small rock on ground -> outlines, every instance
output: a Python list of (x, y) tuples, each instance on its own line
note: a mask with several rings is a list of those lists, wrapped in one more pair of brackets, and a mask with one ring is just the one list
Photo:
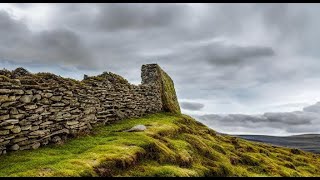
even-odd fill
[(132, 132), (143, 131), (147, 129), (145, 125), (137, 125), (128, 130), (125, 130), (125, 132)]

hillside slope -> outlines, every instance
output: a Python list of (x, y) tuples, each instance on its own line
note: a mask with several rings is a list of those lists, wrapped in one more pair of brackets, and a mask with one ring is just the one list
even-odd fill
[[(85, 135), (68, 141), (61, 145), (52, 145), (32, 151), (22, 151), (11, 153), (0, 157), (0, 176), (320, 176), (320, 159), (319, 155), (301, 151), (296, 149), (281, 148), (259, 143), (251, 142), (234, 137), (217, 135), (214, 131), (186, 115), (174, 115), (167, 113), (160, 113), (140, 118), (124, 120), (110, 126), (97, 127), (92, 135)], [(122, 132), (138, 124), (147, 125), (147, 130), (143, 132)]]

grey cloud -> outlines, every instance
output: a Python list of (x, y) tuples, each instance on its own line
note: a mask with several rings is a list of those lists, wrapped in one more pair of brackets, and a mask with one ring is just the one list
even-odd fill
[(94, 62), (91, 62), (92, 57), (90, 52), (77, 34), (71, 31), (63, 29), (50, 30), (39, 32), (31, 32), (25, 24), (20, 21), (12, 19), (6, 12), (2, 11), (0, 14), (0, 35), (2, 42), (0, 46), (0, 58), (3, 59), (13, 61), (17, 63), (30, 62), (34, 62), (51, 64), (58, 63), (64, 65), (69, 65), (86, 68), (94, 67)]
[(180, 102), (180, 104), (183, 109), (195, 111), (201, 110), (204, 106), (204, 104), (192, 102)]
[(317, 102), (316, 104), (308, 106), (303, 108), (303, 111), (307, 112), (311, 112), (318, 113), (320, 114), (320, 102)]
[(97, 23), (101, 28), (112, 31), (119, 30), (138, 29), (142, 29), (158, 27), (164, 27), (174, 25), (178, 25), (181, 21), (184, 15), (186, 15), (187, 5), (165, 4), (109, 4), (104, 6), (101, 6), (100, 13), (97, 17)]
[(251, 59), (255, 61), (258, 60), (259, 57), (272, 56), (275, 54), (272, 48), (268, 47), (250, 46), (246, 47), (233, 45), (231, 46), (220, 45), (214, 46), (210, 46), (204, 47), (200, 47), (202, 50), (201, 54), (202, 52), (203, 59), (204, 59), (215, 65), (232, 65), (243, 64), (247, 62), (247, 61)]
[[(183, 4), (147, 4), (139, 3), (135, 4), (115, 3), (102, 3), (98, 4), (57, 4), (53, 5), (52, 16), (50, 17), (51, 21), (58, 23), (62, 26), (84, 30), (88, 30), (98, 32), (106, 32), (113, 33), (119, 31), (132, 31), (141, 30), (147, 32), (145, 30), (154, 30), (157, 28), (173, 28), (173, 26), (177, 27), (185, 25), (185, 21), (190, 14), (190, 6)], [(55, 16), (58, 14), (63, 14), (63, 16)]]
[[(273, 129), (275, 134), (279, 131), (283, 130), (287, 133), (320, 133), (319, 129), (320, 125), (320, 101), (314, 105), (306, 107), (302, 111), (286, 112), (271, 112), (260, 115), (231, 114), (222, 115), (216, 114), (209, 114), (196, 117), (212, 128), (227, 129), (231, 127), (235, 127), (245, 129), (248, 133), (257, 131), (260, 129), (266, 128)], [(233, 132), (227, 132), (230, 133), (235, 133)]]

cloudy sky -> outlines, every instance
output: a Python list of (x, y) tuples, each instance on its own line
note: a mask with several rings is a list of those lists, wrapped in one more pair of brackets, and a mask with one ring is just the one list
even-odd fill
[(215, 129), (225, 133), (264, 134), (283, 135), (301, 133), (320, 133), (320, 122), (317, 118), (317, 112), (307, 110), (317, 108), (320, 100), (320, 63), (319, 59), (320, 5), (316, 4), (0, 4), (0, 66), (10, 70), (22, 66), (33, 72), (45, 71), (81, 80), (84, 74), (96, 75), (104, 71), (110, 71), (121, 75), (134, 84), (140, 84), (140, 68), (143, 63), (158, 63), (173, 78), (183, 112), (198, 118)]

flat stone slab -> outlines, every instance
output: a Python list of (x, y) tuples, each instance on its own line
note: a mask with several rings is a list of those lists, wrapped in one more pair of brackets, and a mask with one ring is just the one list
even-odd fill
[(128, 130), (123, 131), (125, 132), (134, 132), (143, 131), (147, 129), (146, 126), (142, 125), (137, 125)]

